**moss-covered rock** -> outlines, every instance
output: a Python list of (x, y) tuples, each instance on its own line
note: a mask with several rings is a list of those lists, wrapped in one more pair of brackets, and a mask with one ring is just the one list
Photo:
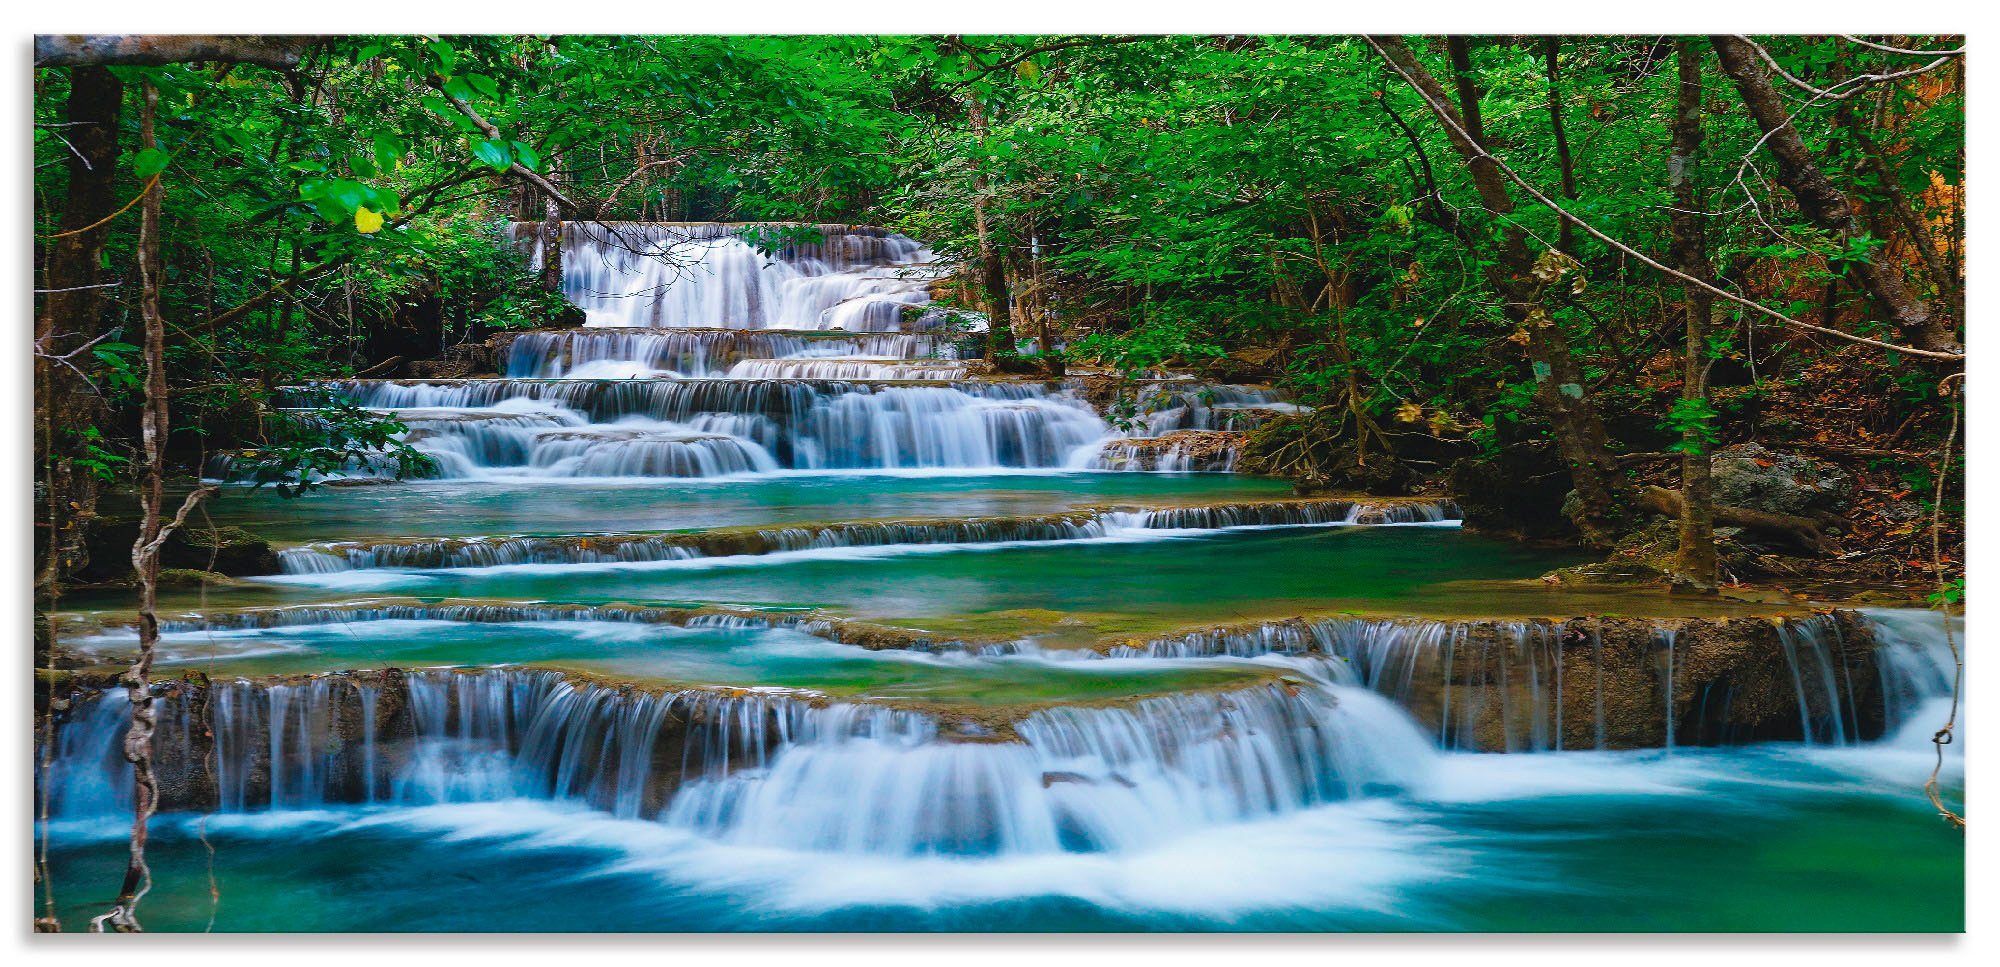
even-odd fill
[[(275, 573), (278, 558), (267, 540), (236, 526), (209, 526), (197, 521), (173, 533), (161, 547), (160, 561), (163, 568), (214, 572), (221, 575), (244, 576)], [(131, 552), (138, 533), (138, 520), (128, 517), (105, 517), (94, 523), (89, 537), (90, 565), (79, 577), (87, 583), (122, 583), (132, 579)]]

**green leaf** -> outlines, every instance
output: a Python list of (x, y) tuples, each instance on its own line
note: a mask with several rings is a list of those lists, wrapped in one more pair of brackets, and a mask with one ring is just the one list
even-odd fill
[(462, 76), (462, 80), (473, 89), (488, 98), (498, 100), (500, 96), (498, 82), (486, 75), (475, 73), (469, 73)]
[(447, 76), (452, 74), (457, 62), (457, 54), (451, 43), (440, 40), (429, 42), (426, 46), (439, 60), (439, 74)]
[(398, 166), (405, 151), (403, 144), (392, 134), (385, 132), (378, 132), (372, 138), (376, 167), (382, 171), (392, 171)]
[(511, 145), (515, 159), (522, 165), (531, 170), (539, 170), (539, 156), (532, 146), (520, 141), (513, 141)]
[(509, 148), (504, 142), (488, 140), (473, 143), (472, 150), (476, 157), (497, 171), (506, 171), (513, 165), (513, 158)]
[(136, 152), (133, 163), (135, 172), (140, 178), (149, 178), (163, 171), (171, 159), (167, 153), (156, 148), (147, 148)]

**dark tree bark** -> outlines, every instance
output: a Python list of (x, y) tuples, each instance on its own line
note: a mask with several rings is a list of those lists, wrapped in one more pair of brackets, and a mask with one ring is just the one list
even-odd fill
[[(165, 452), (170, 425), (164, 348), (165, 326), (160, 307), (162, 265), (159, 240), (163, 187), (154, 179), (143, 196), (138, 241), (139, 303), (146, 369), (141, 430), (140, 526), (131, 555), (139, 591), (139, 658), (120, 678), (132, 707), (132, 720), (123, 743), (124, 757), (134, 765), (134, 817), (125, 879), (111, 910), (92, 920), (93, 931), (138, 932), (137, 906), (151, 882), (145, 854), (149, 821), (158, 803), (158, 789), (152, 766), (152, 740), (156, 724), (155, 700), (150, 690), (150, 676), (159, 633), (156, 611), (161, 547), (202, 499), (215, 491), (209, 486), (192, 491), (171, 523), (163, 523)], [(154, 122), (158, 93), (149, 83), (145, 86), (139, 142), (142, 148), (155, 148)]]
[[(992, 234), (989, 213), (989, 181), (983, 161), (977, 161), (973, 207), (980, 260), (980, 279), (988, 310), (989, 330), (986, 359), (1003, 365), (1014, 357), (1017, 345), (1011, 323), (1011, 299), (1002, 256)], [(989, 130), (980, 97), (970, 93), (966, 99), (970, 129), (975, 139), (983, 142)]]
[(1963, 296), (1957, 273), (1947, 266), (1945, 258), (1938, 250), (1937, 240), (1919, 216), (1914, 205), (1903, 190), (1883, 150), (1869, 133), (1858, 112), (1849, 112), (1848, 117), (1850, 130), (1870, 169), (1879, 181), (1886, 199), (1884, 205), (1919, 258), (1937, 291), (1939, 300), (1953, 317), (1962, 318)]
[(35, 67), (106, 65), (156, 66), (190, 62), (220, 62), (253, 64), (280, 70), (296, 68), (308, 48), (323, 39), (314, 35), (38, 35), (35, 39)]
[[(561, 205), (553, 194), (542, 193), (544, 210), (540, 228), (542, 247), (541, 287), (549, 293), (560, 293), (562, 287), (563, 267)], [(552, 180), (556, 174), (552, 165), (550, 173)]]
[[(1712, 284), (1713, 276), (1707, 253), (1704, 220), (1705, 194), (1699, 188), (1693, 171), (1703, 137), (1701, 54), (1685, 37), (1675, 42), (1679, 81), (1668, 164), (1668, 185), (1675, 203), (1669, 214), (1673, 259), (1681, 272)], [(1677, 549), (1673, 575), (1675, 583), (1699, 591), (1713, 591), (1720, 581), (1714, 534), (1714, 505), (1711, 456), (1703, 433), (1692, 427), (1682, 433), (1682, 480)], [(1706, 344), (1713, 300), (1707, 289), (1684, 283), (1684, 346), (1683, 401), (1706, 402), (1708, 370)]]
[(72, 458), (81, 448), (80, 432), (98, 422), (102, 406), (87, 380), (96, 367), (86, 347), (99, 337), (108, 282), (102, 267), (103, 250), (119, 200), (115, 195), (119, 118), (124, 92), (122, 82), (106, 68), (90, 66), (73, 70), (62, 135), (74, 150), (66, 154), (68, 182), (56, 234), (43, 255), (41, 311), (36, 320), (34, 374), (36, 389), (35, 439), (37, 467), (44, 471), (44, 492), (36, 508), (43, 538), (38, 544), (37, 588), (52, 594), (61, 581), (86, 563), (82, 536), (96, 505), (97, 479), (74, 465)]
[[(1558, 37), (1547, 36), (1542, 39), (1547, 85), (1547, 107), (1550, 117), (1552, 134), (1558, 160), (1562, 193), (1566, 199), (1573, 201), (1578, 198), (1573, 163), (1566, 134), (1561, 103), (1559, 65), (1560, 46)], [(1576, 257), (1575, 229), (1567, 219), (1559, 220), (1558, 246), (1567, 254)]]
[[(1505, 301), (1505, 313), (1526, 335), (1526, 347), (1536, 383), (1535, 398), (1549, 419), (1559, 451), (1564, 457), (1580, 506), (1573, 519), (1587, 542), (1604, 547), (1616, 541), (1618, 509), (1613, 478), (1616, 470), (1604, 424), (1572, 353), (1563, 326), (1548, 314), (1543, 288), (1560, 281), (1562, 275), (1530, 254), (1524, 231), (1508, 218), (1517, 208), (1498, 165), (1482, 146), (1483, 130), (1474, 122), (1478, 93), (1469, 76), (1459, 78), (1460, 106), (1455, 110), (1445, 89), (1398, 37), (1375, 37), (1383, 56), (1418, 87), (1433, 112), (1445, 121), (1448, 138), (1470, 172), (1484, 209), (1499, 218), (1499, 240), (1480, 256), (1491, 261), (1485, 275)], [(1463, 38), (1449, 38), (1454, 61), (1467, 60)], [(1468, 243), (1480, 248), (1477, 237), (1467, 237)]]
[[(1764, 137), (1764, 145), (1777, 164), (1777, 178), (1795, 200), (1802, 214), (1843, 246), (1866, 234), (1848, 197), (1822, 171), (1789, 118), (1790, 108), (1774, 87), (1768, 70), (1748, 42), (1728, 34), (1711, 37), (1725, 73), (1731, 78)], [(1950, 320), (1910, 293), (1899, 267), (1873, 258), (1853, 263), (1853, 277), (1915, 348), (1941, 352), (1962, 351)]]

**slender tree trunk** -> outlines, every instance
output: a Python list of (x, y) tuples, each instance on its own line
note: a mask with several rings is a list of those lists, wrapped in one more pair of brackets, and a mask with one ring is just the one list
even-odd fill
[(44, 490), (37, 508), (42, 537), (38, 544), (37, 590), (44, 596), (54, 594), (60, 582), (85, 563), (84, 533), (96, 505), (97, 480), (74, 465), (72, 455), (81, 450), (81, 432), (97, 423), (103, 408), (86, 379), (96, 368), (90, 353), (81, 349), (99, 336), (108, 284), (101, 267), (104, 246), (112, 227), (108, 222), (119, 203), (114, 193), (117, 168), (119, 118), (124, 94), (122, 82), (103, 66), (73, 68), (62, 136), (75, 150), (66, 153), (67, 189), (53, 239), (45, 253), (40, 315), (36, 319), (34, 373), (36, 389), (35, 440), (37, 468), (43, 471)]
[[(1698, 49), (1686, 38), (1676, 42), (1678, 89), (1668, 166), (1668, 184), (1675, 203), (1669, 217), (1674, 259), (1682, 273), (1710, 282), (1713, 274), (1707, 256), (1704, 221), (1705, 193), (1700, 190), (1693, 171), (1703, 136), (1701, 63)], [(1713, 591), (1720, 582), (1714, 534), (1714, 494), (1708, 443), (1699, 427), (1685, 429), (1682, 440), (1682, 486), (1674, 583), (1694, 590)], [(1713, 299), (1702, 287), (1684, 283), (1685, 336), (1682, 400), (1705, 405), (1707, 399), (1707, 338)]]
[[(1573, 165), (1565, 128), (1560, 93), (1559, 60), (1560, 49), (1558, 37), (1546, 36), (1542, 40), (1547, 84), (1547, 106), (1559, 167), (1561, 188), (1564, 198), (1574, 201), (1578, 197)], [(1575, 229), (1567, 219), (1560, 219), (1558, 230), (1558, 245), (1565, 254), (1576, 257)]]
[[(1483, 131), (1476, 122), (1478, 92), (1469, 75), (1460, 74), (1458, 110), (1444, 88), (1398, 37), (1376, 37), (1384, 57), (1415, 84), (1433, 112), (1443, 119), (1450, 141), (1471, 174), (1483, 206), (1501, 224), (1498, 244), (1481, 258), (1490, 259), (1486, 277), (1505, 301), (1505, 313), (1526, 334), (1526, 347), (1536, 386), (1535, 399), (1548, 417), (1557, 446), (1569, 470), (1580, 508), (1572, 517), (1586, 542), (1603, 547), (1616, 541), (1618, 510), (1608, 435), (1569, 346), (1564, 327), (1549, 314), (1542, 292), (1547, 285), (1559, 284), (1566, 273), (1557, 259), (1531, 257), (1523, 230), (1510, 219), (1516, 207), (1498, 165), (1483, 147)], [(1464, 38), (1447, 38), (1454, 63), (1470, 65)], [(1477, 235), (1466, 237), (1470, 245), (1479, 243)]]
[(1901, 187), (1883, 151), (1856, 112), (1849, 115), (1850, 129), (1870, 169), (1878, 180), (1886, 197), (1886, 207), (1915, 251), (1937, 291), (1939, 301), (1953, 314), (1962, 312), (1963, 298), (1955, 272), (1948, 269), (1934, 237)]
[[(544, 292), (559, 293), (562, 287), (562, 226), (560, 205), (555, 196), (543, 192), (543, 218), (541, 227), (542, 261), (540, 282)], [(550, 175), (552, 181), (556, 175), (552, 165)]]
[[(1764, 146), (1775, 160), (1778, 180), (1794, 198), (1802, 214), (1844, 247), (1866, 234), (1848, 197), (1822, 172), (1790, 118), (1791, 106), (1777, 93), (1767, 69), (1749, 43), (1728, 34), (1711, 37), (1725, 73), (1731, 78), (1764, 137)], [(1888, 316), (1905, 339), (1920, 349), (1943, 352), (1961, 352), (1951, 320), (1909, 292), (1900, 267), (1878, 257), (1854, 262), (1852, 270), (1859, 284)]]
[[(136, 908), (152, 882), (145, 855), (150, 817), (157, 807), (158, 789), (153, 770), (152, 741), (156, 723), (156, 704), (150, 689), (150, 676), (159, 633), (156, 611), (161, 545), (212, 488), (199, 488), (190, 494), (172, 523), (162, 524), (165, 450), (169, 428), (168, 393), (164, 354), (165, 326), (159, 304), (162, 266), (159, 240), (163, 189), (156, 179), (144, 194), (138, 238), (139, 310), (144, 331), (142, 347), (146, 366), (141, 431), (140, 527), (131, 555), (139, 589), (139, 656), (121, 678), (132, 707), (132, 720), (123, 743), (124, 757), (134, 765), (134, 815), (125, 880), (111, 910), (91, 920), (92, 931), (140, 932)], [(154, 121), (158, 92), (149, 82), (144, 89), (140, 133), (142, 149), (156, 147)]]
[[(987, 306), (989, 329), (986, 358), (1002, 365), (1016, 353), (1016, 342), (1011, 323), (1011, 301), (1003, 260), (991, 233), (989, 210), (989, 182), (984, 160), (976, 160), (975, 191), (973, 207), (980, 260), (981, 282)], [(981, 143), (987, 137), (988, 126), (981, 98), (971, 93), (966, 100), (971, 133)]]

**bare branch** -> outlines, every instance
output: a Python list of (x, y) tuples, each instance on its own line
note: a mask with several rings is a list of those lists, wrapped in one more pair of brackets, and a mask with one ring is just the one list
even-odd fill
[[(442, 78), (434, 75), (430, 78), (430, 85), (437, 89), (443, 98), (481, 130), (490, 140), (505, 141), (503, 133), (468, 103), (445, 89)], [(515, 161), (506, 171), (532, 184), (570, 210), (581, 212), (580, 206), (563, 194), (543, 176)]]
[(1961, 47), (1945, 50), (1917, 50), (1896, 47), (1870, 41), (1851, 35), (1838, 35), (1843, 39), (1855, 44), (1886, 52), (1914, 56), (1962, 56), (1965, 52), (1965, 48)]
[[(1941, 56), (1926, 65), (1906, 71), (1884, 74), (1861, 74), (1839, 82), (1826, 89), (1819, 88), (1791, 74), (1783, 68), (1769, 50), (1745, 35), (1733, 35), (1753, 50), (1780, 77), (1794, 86), (1813, 94), (1815, 100), (1844, 100), (1860, 93), (1867, 87), (1873, 84), (1927, 73), (1949, 62), (1950, 56)], [(1841, 88), (1850, 88), (1842, 93)]]
[(1522, 177), (1503, 161), (1488, 151), (1452, 117), (1451, 112), (1432, 100), (1431, 96), (1388, 53), (1373, 36), (1365, 38), (1371, 46), (1425, 101), (1456, 138), (1471, 146), (1470, 151), (1490, 162), (1512, 182), (1541, 204), (1593, 237), (1649, 267), (1792, 327), (1883, 349), (1921, 357), (1961, 362), (1967, 357), (1962, 353), (1933, 351), (1898, 345), (1803, 322), (1762, 304), (1716, 287), (1664, 264), (1610, 236), (1558, 204)]

